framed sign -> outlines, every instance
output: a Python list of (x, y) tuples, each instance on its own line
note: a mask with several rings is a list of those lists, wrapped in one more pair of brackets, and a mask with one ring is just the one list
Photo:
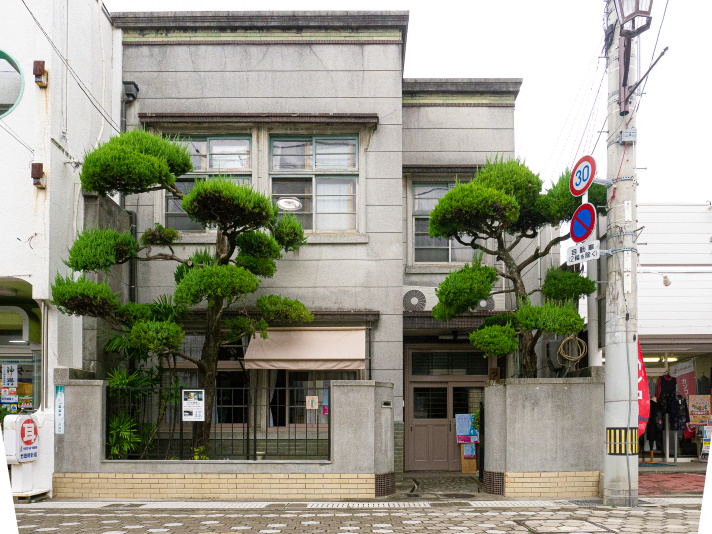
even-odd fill
[(689, 405), (690, 425), (710, 425), (710, 395), (689, 395)]
[(201, 422), (205, 420), (205, 390), (201, 389), (182, 390), (182, 421), (187, 422)]

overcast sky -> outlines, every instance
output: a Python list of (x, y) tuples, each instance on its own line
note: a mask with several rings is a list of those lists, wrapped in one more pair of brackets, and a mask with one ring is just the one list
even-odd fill
[[(547, 182), (557, 177), (563, 170), (594, 149), (600, 176), (606, 177), (606, 133), (595, 145), (606, 116), (607, 81), (604, 77), (605, 62), (602, 58), (604, 0), (551, 0), (536, 2), (529, 0), (484, 0), (423, 2), (352, 0), (338, 2), (319, 0), (241, 2), (220, 0), (103, 0), (110, 12), (120, 11), (209, 10), (408, 10), (410, 14), (404, 77), (451, 77), (458, 78), (509, 77), (525, 79), (515, 107), (516, 154)], [(707, 0), (653, 0), (653, 26), (641, 36), (641, 71), (647, 70), (667, 3), (655, 57), (667, 46), (669, 50), (651, 73), (640, 106), (638, 117), (638, 158), (639, 202), (677, 202), (696, 203), (712, 200), (711, 172), (696, 157), (711, 150), (712, 99), (708, 87), (712, 30), (703, 26), (712, 22), (712, 3)]]

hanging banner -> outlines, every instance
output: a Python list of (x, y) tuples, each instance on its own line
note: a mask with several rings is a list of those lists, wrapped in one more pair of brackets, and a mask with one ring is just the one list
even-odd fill
[(647, 375), (644, 363), (640, 342), (638, 339), (638, 426), (638, 437), (642, 436), (645, 432), (648, 423), (650, 412), (650, 398), (647, 380)]
[(470, 443), (474, 444), (479, 442), (479, 437), (478, 430), (474, 428), (474, 418), (472, 414), (455, 414), (456, 422), (456, 427), (457, 443), (461, 444), (464, 443)]
[(669, 367), (670, 375), (677, 379), (677, 393), (684, 396), (689, 401), (689, 395), (697, 395), (697, 387), (694, 366), (694, 360), (687, 360), (687, 361), (671, 364)]

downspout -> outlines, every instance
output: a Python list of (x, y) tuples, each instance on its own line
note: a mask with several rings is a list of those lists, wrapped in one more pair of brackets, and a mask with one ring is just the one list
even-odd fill
[(372, 353), (373, 335), (373, 327), (370, 326), (366, 327), (368, 337), (367, 346), (367, 375), (366, 380), (372, 380), (372, 356), (371, 358)]
[(48, 320), (49, 306), (46, 300), (40, 300), (42, 320), (41, 360), (42, 374), (42, 389), (40, 403), (40, 411), (48, 407), (48, 384), (49, 380), (48, 371)]

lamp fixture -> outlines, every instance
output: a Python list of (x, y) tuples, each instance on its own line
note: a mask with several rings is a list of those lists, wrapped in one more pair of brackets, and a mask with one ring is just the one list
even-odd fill
[(277, 206), (281, 209), (285, 211), (296, 211), (302, 209), (302, 202), (296, 198), (292, 197), (283, 197), (276, 201)]
[(628, 37), (632, 37), (636, 36), (650, 28), (652, 18), (651, 16), (653, 0), (614, 0), (614, 4), (621, 28), (620, 32), (621, 36)]

